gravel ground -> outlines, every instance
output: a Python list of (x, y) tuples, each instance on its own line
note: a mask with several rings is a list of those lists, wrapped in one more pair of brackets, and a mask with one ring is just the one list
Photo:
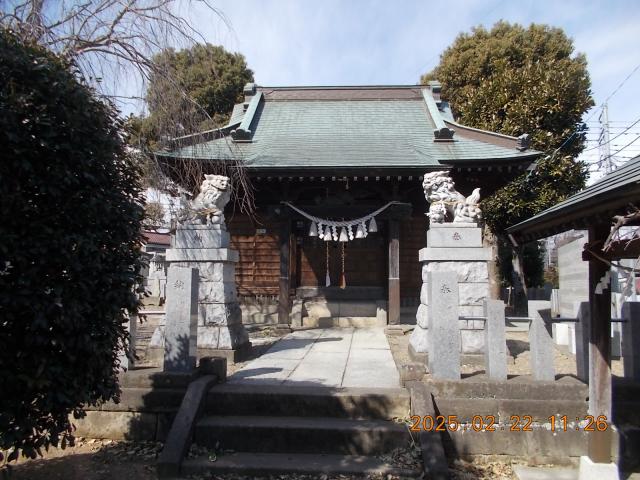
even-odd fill
[[(10, 479), (16, 480), (156, 480), (155, 467), (156, 458), (162, 447), (161, 443), (147, 442), (117, 442), (106, 440), (77, 439), (76, 446), (64, 449), (50, 449), (42, 459), (32, 460), (22, 459), (12, 466)], [(515, 479), (511, 465), (525, 462), (515, 459), (508, 462), (499, 462), (481, 458), (470, 462), (456, 460), (449, 468), (453, 480), (495, 479), (500, 480)], [(209, 475), (205, 474), (188, 477), (193, 480), (246, 480), (253, 479), (276, 480), (343, 480), (357, 478), (346, 475), (306, 475), (288, 474), (260, 477), (229, 474), (223, 475)], [(415, 467), (420, 465), (420, 451), (414, 448), (395, 449), (380, 459), (399, 467)], [(226, 452), (215, 452), (193, 447), (190, 453), (190, 457), (207, 456), (213, 461)], [(356, 477), (374, 480), (402, 480), (398, 476), (388, 475), (383, 477), (373, 475), (365, 477)]]
[[(530, 375), (530, 355), (528, 337), (528, 332), (507, 332), (506, 335), (508, 348), (515, 361), (508, 364), (508, 375)], [(554, 364), (557, 376), (576, 375), (575, 356), (571, 354), (565, 346), (555, 346)], [(397, 366), (408, 363), (412, 363), (408, 353), (409, 339), (411, 332), (407, 331), (403, 336), (387, 336)], [(468, 376), (479, 374), (484, 374), (484, 369), (480, 366), (462, 364), (461, 374)], [(612, 374), (619, 376), (623, 375), (622, 360), (612, 360)]]

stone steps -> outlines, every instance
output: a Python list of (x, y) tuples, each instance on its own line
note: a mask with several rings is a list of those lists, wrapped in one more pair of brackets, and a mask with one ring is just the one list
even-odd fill
[(205, 472), (212, 474), (233, 473), (247, 475), (264, 475), (290, 473), (315, 475), (329, 473), (358, 476), (391, 474), (406, 477), (418, 477), (421, 472), (393, 467), (376, 456), (391, 452), (395, 449), (408, 447), (411, 440), (406, 424), (389, 420), (410, 415), (410, 395), (405, 389), (397, 388), (366, 389), (362, 388), (296, 387), (221, 384), (209, 390), (203, 410), (204, 416), (196, 423), (193, 443), (211, 450), (233, 452), (222, 455), (213, 462), (206, 458), (189, 458), (183, 463), (181, 473), (187, 475)]
[(245, 451), (267, 453), (318, 453), (356, 455), (369, 455), (382, 454), (399, 447), (405, 447), (409, 440), (407, 425), (381, 420), (363, 420), (341, 419), (326, 417), (276, 417), (254, 416), (208, 416), (198, 421), (195, 431), (195, 442), (200, 446), (215, 448), (216, 444), (224, 450)]
[(252, 476), (263, 475), (274, 475), (290, 473), (311, 475), (316, 474), (337, 474), (353, 476), (364, 476), (371, 475), (382, 476), (391, 475), (403, 478), (415, 478), (420, 476), (421, 472), (416, 470), (404, 469), (392, 466), (377, 458), (369, 456), (309, 454), (302, 454), (244, 453), (239, 452), (227, 455), (221, 456), (213, 463), (207, 458), (198, 458), (186, 460), (182, 467), (182, 475), (195, 475), (204, 473), (223, 474), (227, 473)]
[(206, 401), (205, 412), (210, 415), (252, 415), (256, 414), (272, 416), (295, 416), (349, 418), (355, 419), (363, 418), (384, 420), (408, 416), (410, 408), (409, 392), (401, 388), (337, 388), (265, 386), (236, 385), (224, 384), (214, 387), (209, 393)]

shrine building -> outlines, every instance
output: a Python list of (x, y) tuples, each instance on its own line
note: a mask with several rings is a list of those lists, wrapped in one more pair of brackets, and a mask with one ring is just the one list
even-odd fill
[(428, 205), (421, 186), (424, 173), (446, 170), (455, 182), (455, 188), (466, 196), (479, 186), (482, 199), (528, 169), (541, 153), (529, 148), (526, 134), (517, 138), (456, 124), (448, 104), (440, 98), (440, 83), (432, 82), (425, 86), (269, 87), (246, 84), (243, 103), (235, 105), (228, 126), (182, 138), (159, 156), (167, 166), (175, 166), (184, 161), (231, 162), (241, 159), (253, 186), (256, 210), (253, 216), (242, 215), (230, 202), (225, 213), (232, 247), (240, 253), (235, 277), (243, 312), (243, 322), (301, 326), (367, 326), (414, 322), (422, 283), (418, 251), (426, 245)]

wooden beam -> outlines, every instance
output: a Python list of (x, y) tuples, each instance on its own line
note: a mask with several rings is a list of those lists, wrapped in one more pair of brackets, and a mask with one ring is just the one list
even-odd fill
[(290, 243), (291, 223), (289, 219), (285, 219), (281, 225), (279, 239), (280, 261), (279, 295), (278, 302), (278, 328), (284, 328), (289, 326), (290, 320), (290, 299), (289, 295), (290, 285)]
[(389, 265), (388, 270), (388, 324), (400, 324), (400, 288), (399, 255), (399, 221), (392, 218), (389, 222), (389, 234), (388, 261)]
[[(611, 365), (611, 292), (609, 286), (603, 288), (601, 294), (596, 294), (595, 290), (602, 277), (609, 271), (609, 266), (600, 260), (592, 259), (589, 262), (589, 295), (591, 326), (589, 334), (589, 414), (597, 418), (602, 415), (606, 417), (607, 422), (612, 422)], [(595, 431), (588, 434), (588, 453), (591, 460), (597, 463), (611, 463), (612, 436), (610, 428), (603, 432)], [(607, 223), (602, 223), (589, 227), (589, 242), (592, 246), (598, 241), (603, 242), (609, 234), (611, 226)]]

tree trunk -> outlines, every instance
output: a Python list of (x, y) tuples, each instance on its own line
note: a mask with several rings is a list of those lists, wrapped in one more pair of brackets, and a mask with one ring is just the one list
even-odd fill
[(517, 314), (526, 314), (528, 310), (527, 304), (528, 298), (528, 287), (526, 281), (524, 269), (523, 252), (522, 245), (513, 249), (514, 255), (512, 259), (513, 265), (512, 283), (514, 290), (513, 292), (514, 296), (514, 308)]
[(489, 292), (489, 297), (492, 299), (500, 299), (500, 275), (497, 263), (498, 253), (498, 237), (492, 233), (489, 227), (485, 225), (484, 227), (483, 244), (486, 247), (491, 249), (490, 259), (487, 265), (488, 270)]

